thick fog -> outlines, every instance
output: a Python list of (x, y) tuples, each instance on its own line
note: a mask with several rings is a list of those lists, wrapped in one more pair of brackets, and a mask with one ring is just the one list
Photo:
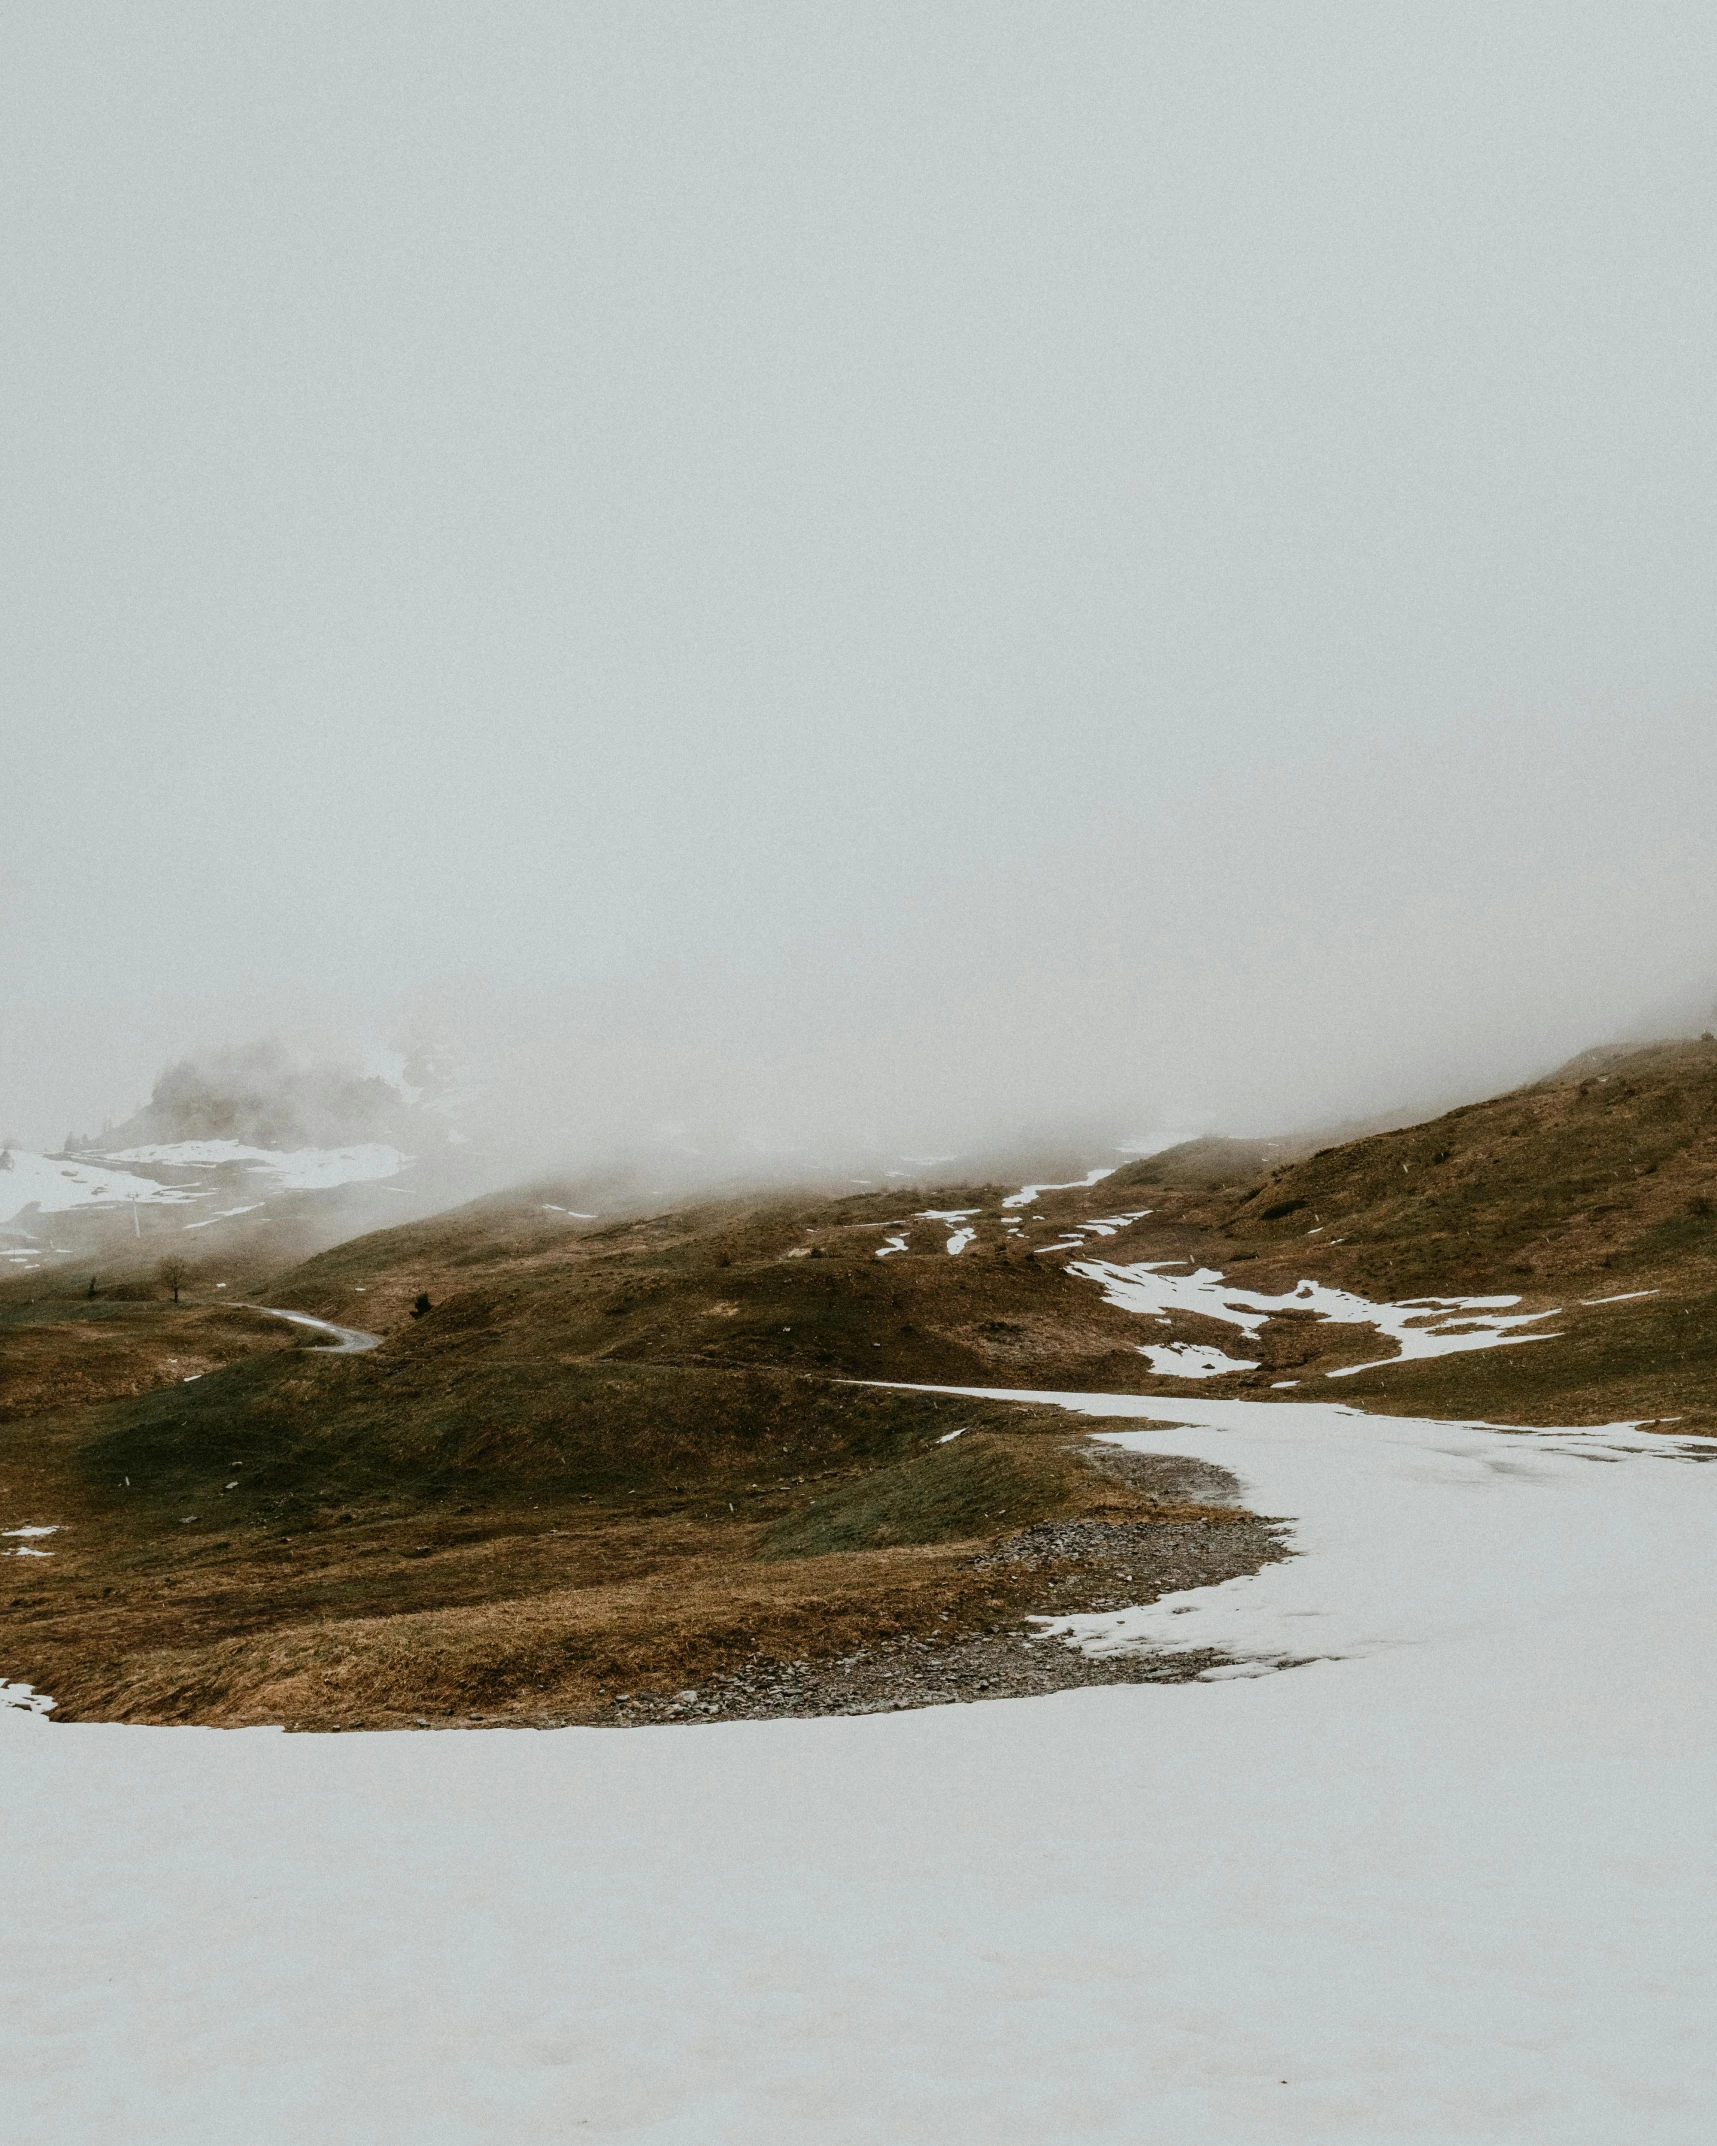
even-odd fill
[(1479, 1095), (1642, 1024), (1704, 1026), (1717, 995), (1712, 850), (1717, 462), (1717, 15), (1707, 6), (1045, 4), (196, 6), (8, 8), (3, 16), (5, 747), (0, 766), (0, 1128), (42, 1145), (137, 1108), (166, 1062), (275, 1035), (360, 1061), (429, 1041), (453, 1056), (520, 1158), (556, 1164), (643, 1139), (812, 1159), (1274, 1130)]

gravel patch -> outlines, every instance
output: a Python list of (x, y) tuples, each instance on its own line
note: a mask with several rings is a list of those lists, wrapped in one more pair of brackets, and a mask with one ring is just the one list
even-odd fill
[(1190, 1682), (1230, 1662), (1219, 1650), (1088, 1657), (1058, 1638), (1045, 1638), (1026, 1621), (1033, 1616), (1109, 1611), (1153, 1602), (1163, 1595), (1244, 1576), (1289, 1555), (1280, 1524), (1242, 1510), (1238, 1482), (1225, 1471), (1175, 1456), (1137, 1455), (1085, 1448), (1097, 1470), (1163, 1501), (1225, 1507), (1222, 1517), (1203, 1520), (1043, 1522), (1006, 1539), (970, 1562), (970, 1572), (1025, 1581), (1005, 1623), (946, 1639), (902, 1635), (830, 1660), (762, 1661), (678, 1694), (623, 1694), (598, 1721), (615, 1726), (862, 1714), (1035, 1696), (1094, 1685)]

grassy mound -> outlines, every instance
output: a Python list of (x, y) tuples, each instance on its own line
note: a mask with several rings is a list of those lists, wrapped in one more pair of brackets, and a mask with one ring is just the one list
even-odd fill
[(764, 1538), (767, 1556), (806, 1557), (887, 1546), (988, 1538), (1061, 1513), (1090, 1495), (1089, 1478), (1058, 1445), (1000, 1433), (971, 1432), (836, 1488), (776, 1523)]
[(110, 1405), (91, 1419), (75, 1450), (90, 1491), (114, 1496), (127, 1478), (129, 1510), (245, 1514), (287, 1525), (329, 1508), (374, 1504), (429, 1511), (452, 1502), (489, 1507), (589, 1499), (702, 1500), (767, 1486), (785, 1491), (832, 1468), (869, 1468), (939, 1439), (964, 1406), (944, 1397), (833, 1383), (788, 1371), (693, 1369), (624, 1362), (592, 1365), (433, 1356), (322, 1356), (306, 1350), (249, 1360), (199, 1380)]

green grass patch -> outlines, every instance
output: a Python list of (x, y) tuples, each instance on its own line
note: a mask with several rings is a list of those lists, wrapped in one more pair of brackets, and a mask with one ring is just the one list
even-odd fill
[(290, 1350), (248, 1360), (195, 1381), (88, 1409), (78, 1425), (77, 1463), (91, 1489), (117, 1490), (130, 1477), (130, 1508), (273, 1517), (382, 1500), (406, 1505), (704, 1493), (719, 1483), (790, 1483), (830, 1468), (886, 1464), (959, 1424), (1008, 1413), (941, 1396), (862, 1387), (785, 1371), (480, 1360), (467, 1364), (378, 1354), (353, 1358)]
[(1069, 1456), (1045, 1441), (1034, 1444), (971, 1431), (966, 1436), (873, 1471), (859, 1481), (840, 1486), (778, 1522), (765, 1537), (765, 1555), (775, 1558), (804, 1558), (832, 1553), (996, 1536), (1068, 1509), (1075, 1470)]

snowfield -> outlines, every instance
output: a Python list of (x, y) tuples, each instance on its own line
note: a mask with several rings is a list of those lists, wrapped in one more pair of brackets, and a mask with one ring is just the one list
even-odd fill
[(79, 2146), (492, 2146), (603, 2137), (667, 2146), (998, 2146), (998, 2142), (1306, 2146), (1700, 2146), (1717, 2131), (1712, 1989), (1717, 1721), (1707, 1695), (1717, 1593), (1715, 1450), (1633, 1427), (1536, 1433), (1368, 1416), (1330, 1404), (1055, 1395), (1124, 1443), (1208, 1458), (1238, 1473), (1256, 1509), (1292, 1518), (1297, 1560), (1144, 1610), (1065, 1621), (1068, 1644), (1222, 1647), (1239, 1675), (876, 1717), (659, 1729), (334, 1736), (66, 1725), (0, 1707), (8, 1942), (0, 1958), (8, 2114), (16, 2137)]

